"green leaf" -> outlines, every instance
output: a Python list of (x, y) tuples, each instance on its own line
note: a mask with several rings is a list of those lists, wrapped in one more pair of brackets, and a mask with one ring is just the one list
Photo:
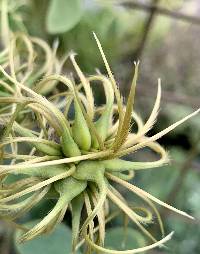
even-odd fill
[[(18, 237), (22, 234), (21, 230), (17, 230), (15, 236), (15, 244), (17, 251), (17, 253), (22, 254), (33, 254), (37, 253), (54, 254), (70, 254), (71, 252), (71, 230), (66, 226), (62, 223), (50, 234), (41, 236), (29, 241), (22, 244), (18, 244), (17, 241)], [(40, 221), (39, 220), (35, 220), (28, 223), (24, 224), (25, 227), (30, 228)], [(77, 252), (77, 254), (80, 254), (80, 252)]]
[(138, 231), (128, 227), (129, 228), (124, 229), (123, 227), (115, 227), (106, 231), (105, 247), (111, 249), (120, 250), (124, 250), (137, 248), (142, 247), (146, 245), (145, 239), (144, 238)]
[(83, 5), (81, 0), (51, 0), (49, 6), (47, 13), (46, 22), (47, 31), (52, 34), (61, 33), (68, 31), (74, 27), (80, 20), (82, 16), (83, 12)]

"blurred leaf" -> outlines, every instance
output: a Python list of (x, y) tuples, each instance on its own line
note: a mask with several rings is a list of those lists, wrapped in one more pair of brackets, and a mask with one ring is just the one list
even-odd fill
[(171, 216), (167, 219), (168, 231), (175, 231), (175, 233), (173, 237), (168, 243), (169, 251), (170, 249), (169, 253), (178, 254), (186, 254), (190, 253), (195, 254), (200, 253), (200, 247), (199, 243), (200, 235), (200, 229), (199, 225), (194, 223), (190, 223), (190, 221), (184, 221), (177, 217), (173, 217)]
[(105, 247), (111, 249), (120, 250), (124, 250), (142, 247), (143, 245), (144, 247), (146, 243), (144, 237), (137, 231), (131, 228), (127, 228), (125, 229), (122, 227), (115, 227), (106, 231)]
[(52, 34), (61, 33), (63, 33), (70, 30), (71, 29), (80, 21), (83, 11), (82, 1), (80, 0), (51, 0), (47, 13), (46, 21), (47, 31)]
[(177, 196), (176, 200), (176, 204), (184, 210), (188, 212), (198, 220), (200, 219), (200, 190), (199, 188), (200, 176), (199, 172), (194, 170), (195, 169), (190, 169), (185, 179), (184, 178), (184, 183), (180, 191)]
[[(71, 252), (71, 231), (68, 227), (61, 223), (51, 234), (41, 236), (34, 239), (23, 244), (18, 244), (16, 241), (22, 232), (19, 230), (16, 231), (15, 240), (15, 244), (16, 248), (19, 253), (20, 254), (33, 254), (38, 253), (38, 254), (42, 253), (49, 254), (70, 254)], [(30, 228), (40, 221), (39, 220), (35, 220), (25, 224), (23, 225), (29, 228)], [(80, 252), (78, 253), (76, 254), (80, 254)]]
[(166, 218), (167, 222), (166, 224), (168, 228), (167, 232), (168, 231), (175, 231), (174, 237), (169, 242), (169, 248), (173, 251), (169, 253), (183, 254), (192, 253), (197, 254), (195, 253), (200, 253), (200, 244), (199, 246), (200, 232), (199, 222), (200, 216), (200, 194), (199, 187), (200, 175), (198, 171), (191, 168), (188, 172), (184, 180), (183, 185), (179, 192), (177, 193), (175, 206), (182, 210), (187, 212), (191, 215), (195, 217), (196, 221), (188, 220), (183, 220), (183, 216), (170, 216)]

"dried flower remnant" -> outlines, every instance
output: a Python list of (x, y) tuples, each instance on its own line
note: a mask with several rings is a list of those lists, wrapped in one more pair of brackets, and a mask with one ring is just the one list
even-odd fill
[[(80, 84), (76, 85), (73, 79), (58, 74), (45, 77), (31, 89), (8, 73), (0, 65), (0, 70), (4, 77), (20, 91), (20, 97), (5, 96), (0, 98), (0, 104), (11, 103), (17, 106), (8, 114), (0, 117), (0, 124), (7, 125), (1, 138), (1, 161), (6, 162), (10, 161), (10, 165), (0, 164), (1, 185), (0, 216), (13, 221), (29, 210), (44, 198), (55, 198), (57, 202), (51, 211), (36, 225), (22, 235), (19, 241), (23, 242), (34, 238), (39, 235), (52, 231), (62, 220), (69, 206), (72, 210), (72, 250), (73, 254), (84, 242), (88, 245), (88, 249), (106, 253), (139, 253), (160, 246), (171, 238), (172, 233), (160, 240), (155, 239), (153, 235), (146, 229), (144, 224), (152, 223), (153, 213), (157, 216), (162, 235), (164, 233), (163, 224), (155, 204), (158, 204), (184, 216), (192, 218), (190, 215), (167, 204), (127, 181), (134, 177), (134, 171), (158, 167), (167, 164), (169, 160), (167, 152), (155, 141), (182, 123), (197, 114), (200, 110), (198, 110), (151, 137), (146, 136), (147, 132), (151, 129), (156, 120), (159, 108), (161, 95), (161, 85), (159, 79), (157, 95), (153, 109), (146, 123), (133, 111), (133, 107), (138, 71), (138, 63), (135, 63), (135, 72), (126, 106), (122, 102), (122, 98), (99, 41), (94, 33), (94, 35), (108, 73), (108, 77), (98, 74), (88, 77), (84, 75), (76, 62), (74, 54), (70, 54), (71, 61), (80, 79)], [(104, 248), (105, 226), (108, 219), (113, 216), (109, 212), (109, 201), (116, 205), (153, 243), (145, 247), (131, 250), (121, 251), (112, 250)], [(144, 162), (128, 161), (122, 157), (145, 147), (149, 148), (161, 156), (157, 161)], [(113, 181), (122, 186), (142, 199), (150, 209), (142, 207), (136, 209), (129, 207), (126, 201), (113, 185)], [(56, 94), (48, 98), (41, 96), (37, 91), (48, 89), (48, 84), (53, 81), (60, 82), (67, 86), (66, 92)], [(92, 86), (98, 83), (103, 85), (106, 101), (105, 105), (99, 107), (95, 106)], [(6, 183), (6, 178), (17, 174), (23, 175), (22, 179), (10, 184)], [(131, 130), (131, 121), (136, 122), (138, 129), (134, 134)], [(87, 216), (83, 224), (81, 218), (81, 211), (85, 207)], [(69, 115), (70, 108), (74, 108), (74, 118)], [(24, 120), (16, 121), (19, 114), (24, 115)], [(98, 226), (94, 227), (94, 218), (97, 218)], [(31, 148), (28, 152), (23, 149), (27, 146)], [(141, 210), (143, 215), (137, 212)], [(79, 237), (83, 238), (79, 243)]]

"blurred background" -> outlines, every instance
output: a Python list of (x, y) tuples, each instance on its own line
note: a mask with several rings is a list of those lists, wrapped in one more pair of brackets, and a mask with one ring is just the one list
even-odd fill
[[(162, 79), (162, 99), (160, 112), (157, 123), (149, 133), (151, 135), (161, 130), (200, 107), (200, 0), (194, 0), (118, 0), (35, 0), (20, 0), (10, 1), (9, 18), (10, 25), (13, 31), (25, 31), (32, 35), (41, 37), (52, 45), (59, 40), (59, 52), (61, 56), (72, 50), (78, 54), (77, 60), (84, 72), (89, 75), (94, 73), (98, 69), (105, 74), (105, 69), (92, 33), (93, 30), (98, 35), (125, 100), (128, 93), (133, 73), (133, 62), (140, 59), (140, 67), (135, 109), (145, 121), (151, 111), (156, 95), (158, 78)], [(167, 248), (149, 251), (153, 254), (165, 253), (184, 254), (200, 254), (200, 116), (197, 116), (179, 127), (159, 141), (170, 152), (171, 164), (164, 167), (145, 171), (138, 172), (132, 182), (160, 199), (176, 207), (189, 213), (197, 219), (193, 221), (179, 216), (164, 209), (160, 209), (167, 232), (175, 231), (173, 239), (167, 244)], [(0, 254), (30, 254), (20, 247), (16, 250), (12, 243), (13, 229), (5, 223), (0, 220)], [(112, 227), (120, 225), (120, 218), (108, 225), (110, 242), (114, 239), (115, 245), (122, 238), (119, 234), (113, 236)], [(46, 203), (27, 216), (37, 219), (52, 205)], [(147, 150), (134, 155), (132, 159), (148, 160), (156, 156)], [(136, 233), (131, 241), (136, 241), (135, 245), (139, 246), (145, 242), (141, 235)], [(158, 225), (154, 223), (150, 228), (159, 239)], [(98, 103), (102, 103), (100, 90), (96, 95)], [(70, 63), (66, 67), (66, 74), (73, 70)], [(69, 225), (70, 218), (66, 215), (65, 222)], [(129, 195), (130, 200), (135, 201), (133, 196)], [(61, 254), (68, 253), (62, 249)], [(53, 253), (45, 250), (45, 254)]]

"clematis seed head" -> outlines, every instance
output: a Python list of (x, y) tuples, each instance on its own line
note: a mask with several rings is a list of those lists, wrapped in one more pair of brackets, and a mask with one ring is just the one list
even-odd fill
[[(1, 159), (0, 172), (1, 185), (0, 192), (0, 217), (13, 221), (25, 214), (42, 200), (49, 198), (55, 199), (56, 203), (52, 210), (36, 225), (22, 234), (19, 241), (23, 242), (33, 239), (39, 235), (51, 232), (62, 220), (67, 209), (71, 209), (72, 217), (72, 252), (75, 253), (82, 244), (86, 244), (89, 248), (102, 253), (139, 253), (162, 245), (172, 237), (172, 233), (158, 241), (144, 226), (152, 222), (152, 218), (156, 215), (160, 228), (161, 234), (164, 234), (163, 222), (155, 205), (156, 203), (184, 216), (191, 218), (191, 216), (163, 202), (147, 192), (128, 182), (132, 179), (138, 170), (146, 170), (150, 168), (159, 168), (169, 162), (168, 152), (156, 141), (190, 118), (196, 115), (200, 110), (198, 110), (152, 136), (148, 136), (148, 132), (153, 126), (157, 118), (161, 96), (161, 82), (159, 78), (156, 100), (148, 120), (144, 122), (134, 109), (134, 104), (139, 66), (139, 62), (134, 63), (134, 73), (126, 106), (122, 101), (122, 97), (99, 40), (94, 33), (95, 39), (106, 68), (108, 77), (99, 73), (88, 77), (81, 70), (75, 59), (75, 55), (71, 53), (70, 58), (79, 79), (77, 83), (70, 77), (51, 73), (38, 82), (31, 88), (26, 83), (27, 79), (20, 80), (0, 66), (0, 71), (9, 84), (3, 85), (8, 91), (8, 96), (0, 97), (0, 105), (7, 106), (5, 114), (0, 114), (0, 126), (4, 127), (1, 135), (0, 152)], [(119, 251), (104, 248), (105, 228), (108, 221), (118, 215), (120, 212), (124, 213), (135, 225), (153, 243), (147, 246), (133, 250)], [(149, 148), (159, 156), (158, 160), (145, 162), (125, 160), (125, 156), (145, 147)], [(117, 189), (119, 185), (128, 191), (132, 192), (142, 199), (145, 205), (144, 207), (131, 207), (127, 201)], [(103, 86), (105, 97), (105, 106), (95, 106), (94, 94), (96, 84)], [(58, 83), (63, 83), (66, 87), (65, 92), (48, 95), (49, 90), (48, 86), (55, 88)], [(21, 179), (11, 183), (7, 180), (13, 175), (20, 175)], [(111, 201), (118, 209), (113, 215), (109, 208)], [(131, 125), (133, 121), (138, 127), (136, 133), (132, 130)], [(82, 210), (85, 210), (86, 216), (82, 218)], [(69, 113), (71, 108), (74, 112), (74, 117)], [(13, 73), (17, 72), (12, 64)], [(97, 224), (93, 223), (96, 218)]]

